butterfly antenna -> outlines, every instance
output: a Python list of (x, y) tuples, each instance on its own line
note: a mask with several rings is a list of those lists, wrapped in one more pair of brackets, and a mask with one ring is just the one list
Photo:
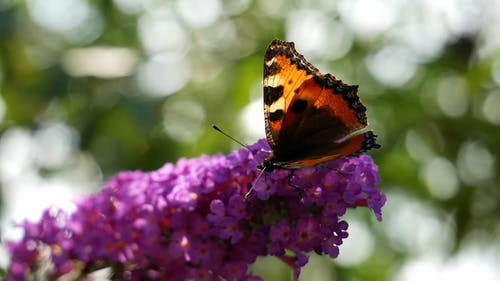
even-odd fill
[(248, 146), (239, 141), (233, 137), (229, 135), (223, 131), (218, 127), (214, 124), (212, 124), (212, 128), (214, 129), (225, 136), (232, 140), (243, 147), (250, 150)]
[[(222, 134), (240, 145), (245, 148), (249, 150), (250, 150), (248, 146), (239, 141), (233, 137), (226, 133), (214, 124), (212, 124), (212, 128)], [(261, 172), (256, 178), (252, 185), (248, 191), (244, 196), (245, 199), (247, 199), (252, 191), (256, 185), (259, 179), (261, 178), (265, 171), (265, 167), (263, 168), (262, 168)]]
[(257, 183), (260, 178), (261, 178), (265, 171), (265, 166), (261, 171), (261, 172), (256, 178), (252, 185), (248, 191), (244, 196), (244, 199), (247, 199), (249, 196), (252, 190), (253, 190)]

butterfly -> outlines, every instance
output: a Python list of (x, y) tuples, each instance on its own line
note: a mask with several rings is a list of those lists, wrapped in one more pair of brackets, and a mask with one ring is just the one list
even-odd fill
[(358, 86), (347, 85), (330, 74), (323, 74), (295, 50), (294, 43), (277, 40), (273, 40), (268, 47), (264, 59), (264, 78), (263, 82), (264, 92), (263, 96), (265, 117), (266, 138), (272, 150), (271, 155), (260, 164), (259, 168), (268, 172), (277, 169), (296, 169), (306, 167), (311, 167), (343, 157), (354, 156), (371, 149), (380, 148), (376, 141), (376, 135), (371, 131), (359, 132), (368, 125), (366, 114), (366, 108), (361, 102), (357, 94)]

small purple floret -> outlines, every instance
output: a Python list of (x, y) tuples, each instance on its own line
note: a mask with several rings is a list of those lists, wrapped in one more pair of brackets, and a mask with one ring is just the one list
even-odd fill
[[(381, 209), (387, 198), (374, 186), (381, 180), (371, 157), (364, 155), (357, 157), (340, 159), (319, 167), (296, 170), (278, 170), (262, 173), (256, 167), (270, 155), (268, 143), (262, 140), (249, 147), (227, 155), (203, 156), (197, 159), (181, 159), (175, 164), (167, 164), (153, 172), (123, 172), (107, 182), (100, 193), (78, 200), (76, 212), (69, 214), (49, 208), (38, 223), (23, 223), (24, 237), (20, 241), (8, 243), (11, 260), (7, 279), (12, 281), (25, 280), (42, 272), (51, 281), (66, 275), (83, 279), (87, 274), (102, 268), (111, 268), (114, 280), (220, 280), (257, 281), (263, 279), (248, 272), (249, 265), (261, 256), (274, 255), (294, 268), (294, 276), (298, 280), (301, 268), (308, 262), (308, 253), (314, 252), (336, 258), (339, 253), (339, 247), (347, 236), (348, 223), (339, 218), (350, 208), (367, 207), (374, 212), (378, 220), (382, 219)], [(245, 197), (252, 185), (254, 189)]]

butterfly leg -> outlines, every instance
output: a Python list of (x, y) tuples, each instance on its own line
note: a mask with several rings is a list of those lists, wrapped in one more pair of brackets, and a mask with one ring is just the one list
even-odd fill
[[(265, 169), (262, 169), (260, 172), (260, 173), (253, 182), (249, 190), (245, 193), (244, 198), (246, 201), (250, 195), (252, 191), (258, 183), (259, 180), (261, 180), (261, 178), (264, 174), (264, 177), (268, 176), (265, 174)], [(268, 181), (264, 179), (264, 182), (266, 182)]]
[(292, 179), (294, 175), (295, 171), (296, 170), (291, 170), (291, 173), (288, 175), (287, 184), (292, 187), (299, 189), (301, 187), (297, 185), (296, 186), (293, 182), (292, 184)]
[(340, 176), (345, 177), (348, 175), (340, 169), (338, 168), (333, 168), (332, 170), (339, 174)]
[(305, 196), (305, 188), (306, 187), (297, 185), (292, 182), (292, 177), (293, 179), (296, 170), (294, 169), (290, 171), (292, 172), (288, 175), (288, 181), (287, 179), (288, 186), (292, 187), (293, 188), (298, 192), (298, 196), (302, 198), (303, 197)]

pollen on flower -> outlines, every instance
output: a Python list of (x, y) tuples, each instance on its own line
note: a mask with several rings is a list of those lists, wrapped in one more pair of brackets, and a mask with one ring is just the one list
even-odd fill
[(62, 246), (56, 245), (52, 245), (51, 250), (52, 250), (52, 254), (56, 256), (57, 256), (61, 255), (63, 251), (61, 247)]
[(183, 237), (182, 241), (181, 239), (181, 247), (186, 250), (190, 248), (190, 244), (187, 238), (186, 237)]
[[(308, 262), (307, 253), (314, 252), (336, 258), (347, 235), (347, 223), (340, 218), (349, 208), (364, 207), (371, 209), (380, 221), (385, 198), (375, 186), (380, 179), (372, 159), (367, 156), (342, 159), (320, 167), (292, 171), (276, 169), (256, 179), (260, 172), (256, 167), (269, 156), (269, 147), (266, 141), (262, 140), (246, 149), (236, 151), (228, 155), (203, 156), (197, 159), (181, 159), (175, 164), (166, 164), (155, 172), (122, 172), (107, 182), (101, 192), (78, 201), (76, 211), (68, 215), (62, 211), (47, 210), (38, 223), (22, 223), (25, 235), (20, 241), (8, 243), (11, 260), (7, 280), (15, 281), (45, 273), (48, 279), (55, 280), (73, 272), (89, 274), (104, 267), (112, 268), (115, 280), (221, 280), (262, 280), (248, 271), (249, 266), (260, 256), (274, 255), (294, 268), (296, 280), (302, 267)], [(245, 198), (248, 187), (255, 183), (253, 191)]]

